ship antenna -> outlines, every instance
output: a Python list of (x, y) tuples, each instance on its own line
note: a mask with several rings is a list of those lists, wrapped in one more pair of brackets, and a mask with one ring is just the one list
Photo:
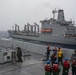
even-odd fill
[(53, 15), (53, 19), (55, 19), (55, 13), (57, 13), (57, 10), (55, 9), (52, 11)]

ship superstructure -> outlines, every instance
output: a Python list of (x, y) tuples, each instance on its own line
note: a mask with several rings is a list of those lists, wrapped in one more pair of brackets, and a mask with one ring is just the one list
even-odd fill
[[(41, 42), (54, 43), (64, 44), (71, 45), (76, 45), (76, 27), (75, 27), (73, 22), (71, 21), (73, 20), (67, 21), (66, 22), (64, 15), (64, 11), (61, 9), (57, 11), (55, 10), (52, 11), (53, 15), (53, 18), (51, 18), (47, 20), (47, 19), (40, 21), (40, 22), (42, 26), (41, 30), (40, 28), (39, 30), (39, 25), (36, 23), (33, 24), (35, 25), (30, 25), (28, 22), (27, 25), (24, 26), (24, 30), (22, 31), (19, 30), (19, 26), (16, 24), (15, 23), (15, 28), (12, 29), (14, 30), (9, 30), (8, 33), (9, 31), (9, 36), (14, 38), (23, 39), (37, 41)], [(57, 19), (55, 19), (55, 13), (58, 13), (58, 15)]]

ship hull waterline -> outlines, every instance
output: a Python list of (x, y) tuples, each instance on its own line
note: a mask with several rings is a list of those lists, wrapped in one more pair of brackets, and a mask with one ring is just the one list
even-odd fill
[(42, 43), (53, 44), (57, 44), (55, 45), (59, 44), (57, 45), (70, 46), (76, 46), (76, 40), (71, 38), (67, 39), (69, 38), (65, 38), (61, 36), (62, 37), (58, 36), (52, 36), (46, 35), (48, 36), (44, 35), (39, 35), (39, 37), (36, 37), (24, 36), (11, 34), (9, 36), (13, 38), (22, 39), (28, 41), (37, 41)]

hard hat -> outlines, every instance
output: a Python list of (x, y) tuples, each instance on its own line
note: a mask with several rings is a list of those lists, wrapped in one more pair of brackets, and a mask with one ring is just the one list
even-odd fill
[(47, 64), (50, 64), (51, 61), (50, 62), (48, 59)]
[(63, 59), (67, 61), (69, 59), (67, 57)]
[(55, 63), (56, 65), (58, 62), (58, 60), (56, 60)]

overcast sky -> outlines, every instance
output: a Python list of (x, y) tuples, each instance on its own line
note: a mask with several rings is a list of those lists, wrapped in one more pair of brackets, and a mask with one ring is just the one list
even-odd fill
[(48, 18), (48, 19), (52, 17), (52, 10), (56, 8), (57, 10), (60, 9), (64, 9), (65, 17), (66, 20), (70, 20), (71, 19), (75, 21), (76, 21), (76, 0), (0, 0), (0, 31), (5, 30), (7, 30), (12, 29), (12, 25), (13, 27), (15, 23), (19, 25), (21, 30), (22, 28), (23, 30), (24, 25), (27, 24), (28, 21), (31, 25), (32, 24), (35, 22), (39, 24), (40, 26), (40, 20), (42, 20)]

